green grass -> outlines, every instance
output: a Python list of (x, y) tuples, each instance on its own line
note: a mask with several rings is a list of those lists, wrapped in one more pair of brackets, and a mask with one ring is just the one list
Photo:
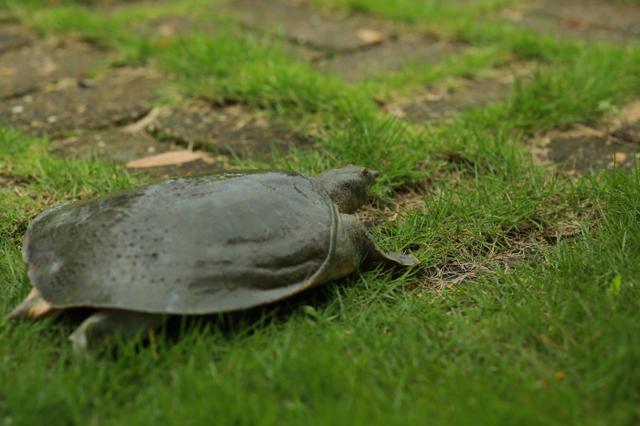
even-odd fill
[[(633, 45), (625, 47), (565, 41), (478, 19), (507, 3), (484, 0), (469, 8), (453, 2), (429, 2), (323, 1), (326, 7), (346, 7), (412, 23), (417, 29), (435, 22), (472, 42), (472, 48), (432, 68), (413, 63), (404, 70), (353, 85), (316, 72), (311, 66), (291, 58), (271, 36), (240, 33), (232, 23), (213, 35), (200, 31), (162, 42), (130, 30), (130, 26), (161, 15), (179, 13), (197, 17), (207, 2), (171, 3), (157, 7), (139, 5), (105, 14), (69, 1), (54, 7), (8, 1), (0, 3), (42, 33), (74, 34), (120, 53), (123, 62), (154, 65), (169, 76), (179, 95), (221, 102), (233, 100), (313, 129), (315, 149), (276, 153), (270, 163), (234, 159), (237, 164), (254, 167), (276, 167), (313, 173), (348, 162), (365, 165), (383, 172), (371, 202), (378, 214), (411, 188), (423, 194), (421, 206), (403, 209), (395, 221), (377, 221), (371, 230), (384, 249), (412, 251), (421, 261), (421, 267), (410, 271), (367, 270), (279, 304), (248, 312), (171, 322), (146, 342), (119, 342), (99, 348), (91, 358), (74, 356), (66, 338), (78, 323), (78, 318), (49, 319), (38, 322), (9, 322), (0, 318), (0, 425), (135, 424), (521, 424), (632, 425), (640, 422), (640, 219), (640, 170), (616, 170), (574, 178), (534, 165), (520, 142), (531, 134), (576, 123), (595, 122), (640, 95), (640, 51)], [(21, 238), (31, 218), (45, 208), (74, 199), (87, 199), (147, 181), (101, 159), (62, 160), (47, 153), (48, 141), (0, 127), (0, 202), (0, 313), (8, 312), (31, 288), (20, 256)], [(388, 119), (377, 108), (373, 96), (390, 98), (453, 78), (472, 75), (516, 60), (537, 63), (539, 71), (529, 80), (521, 82), (503, 102), (458, 114), (452, 122), (418, 128)]]

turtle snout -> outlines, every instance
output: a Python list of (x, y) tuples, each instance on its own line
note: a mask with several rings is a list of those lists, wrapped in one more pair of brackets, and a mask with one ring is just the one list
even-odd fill
[(362, 175), (367, 178), (368, 178), (370, 182), (372, 182), (377, 179), (378, 176), (380, 176), (380, 172), (376, 170), (370, 169), (366, 169), (366, 168), (362, 170)]
[(363, 176), (369, 177), (372, 179), (376, 179), (380, 174), (381, 173), (376, 170), (365, 168), (364, 168), (362, 172)]

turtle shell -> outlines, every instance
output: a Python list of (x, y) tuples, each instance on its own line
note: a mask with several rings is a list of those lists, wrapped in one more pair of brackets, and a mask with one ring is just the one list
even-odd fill
[(63, 205), (46, 211), (34, 219), (26, 233), (23, 252), (31, 282), (54, 307), (106, 307), (145, 312), (176, 314), (205, 314), (246, 308), (280, 299), (318, 283), (318, 278), (331, 266), (339, 217), (332, 200), (306, 176), (274, 171), (248, 174), (226, 174), (173, 179), (125, 191), (94, 200)]

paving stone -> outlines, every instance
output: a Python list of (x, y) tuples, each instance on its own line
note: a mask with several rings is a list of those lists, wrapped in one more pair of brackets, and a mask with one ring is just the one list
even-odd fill
[(347, 54), (337, 55), (331, 58), (317, 62), (316, 66), (320, 71), (339, 75), (349, 81), (362, 80), (368, 76), (400, 70), (409, 63), (432, 64), (439, 62), (446, 56), (458, 50), (457, 46), (443, 42), (428, 36), (412, 35), (414, 36), (406, 36), (393, 40), (385, 41), (379, 45)]
[(86, 44), (75, 42), (69, 42), (62, 45), (58, 45), (51, 42), (43, 42), (16, 50), (10, 51), (0, 56), (0, 98), (22, 95), (36, 89), (43, 88), (50, 84), (65, 78), (77, 79), (86, 76), (88, 72), (104, 63), (107, 56), (105, 52), (96, 50)]
[(291, 144), (300, 145), (306, 143), (304, 138), (285, 125), (267, 118), (263, 113), (250, 111), (239, 105), (235, 105), (215, 108), (203, 101), (194, 101), (177, 107), (167, 108), (160, 112), (154, 122), (147, 126), (147, 130), (158, 137), (178, 141), (182, 144), (205, 148), (218, 152), (232, 153), (242, 156), (263, 156), (271, 152), (273, 145), (285, 150)]
[(640, 5), (628, 3), (602, 0), (572, 0), (554, 1), (548, 0), (527, 10), (508, 10), (504, 15), (508, 20), (528, 26), (542, 32), (550, 32), (562, 37), (573, 37), (614, 41), (625, 41), (640, 37)]
[(178, 149), (175, 145), (158, 141), (145, 132), (131, 132), (118, 128), (96, 131), (82, 132), (81, 134), (55, 141), (51, 143), (51, 152), (66, 157), (78, 157), (83, 158), (95, 156), (105, 158), (124, 163), (151, 155)]
[[(133, 4), (144, 3), (150, 3), (150, 0), (84, 0), (85, 6), (112, 11), (124, 9)], [(153, 2), (158, 3), (166, 3), (170, 0), (153, 0)], [(62, 0), (48, 0), (49, 3), (60, 3)]]
[(288, 55), (300, 61), (314, 63), (319, 61), (327, 57), (327, 52), (305, 45), (290, 42), (286, 41), (278, 43), (277, 47)]
[[(162, 47), (169, 44), (182, 37), (194, 32), (210, 35), (214, 35), (224, 27), (220, 22), (212, 19), (200, 20), (191, 17), (179, 15), (169, 15), (156, 18), (134, 26), (134, 31), (144, 36), (154, 38), (154, 42), (157, 46)], [(291, 56), (303, 61), (313, 62), (325, 56), (325, 52), (314, 48), (285, 40), (275, 40), (280, 48)], [(225, 31), (233, 31), (235, 30), (226, 28)]]
[(379, 40), (369, 35), (379, 33), (383, 38), (387, 38), (390, 34), (383, 22), (363, 15), (349, 17), (332, 14), (326, 14), (307, 4), (300, 1), (290, 0), (274, 0), (270, 1), (256, 0), (236, 0), (217, 10), (221, 12), (234, 14), (244, 25), (265, 30), (280, 30), (288, 37), (296, 42), (334, 51), (350, 51), (378, 44)]
[(46, 92), (37, 93), (17, 99), (13, 99), (0, 104), (0, 120), (14, 126), (23, 127), (36, 134), (53, 136), (76, 130), (105, 128), (111, 125), (131, 122), (145, 115), (151, 108), (151, 103), (156, 97), (157, 88), (161, 80), (157, 74), (145, 69), (120, 69), (111, 71), (100, 79), (86, 81), (80, 85), (74, 85)]
[(133, 30), (148, 37), (165, 37), (169, 38), (187, 34), (191, 32), (196, 25), (196, 21), (191, 17), (180, 15), (170, 15), (154, 18), (134, 25)]
[(12, 13), (11, 14), (9, 10), (1, 9), (0, 10), (0, 24), (7, 23), (11, 23), (16, 22), (16, 20)]
[(142, 169), (133, 171), (136, 173), (141, 174), (153, 179), (164, 179), (176, 176), (184, 176), (215, 173), (232, 170), (228, 165), (229, 161), (228, 158), (220, 156), (216, 156), (214, 162), (209, 162), (201, 160), (194, 161), (177, 165), (159, 167), (155, 168)]
[(617, 166), (630, 167), (636, 159), (640, 158), (640, 145), (625, 142), (614, 136), (605, 129), (597, 129), (581, 126), (577, 126), (569, 131), (552, 131), (540, 137), (534, 138), (526, 143), (533, 155), (535, 161), (540, 164), (546, 164), (555, 163), (562, 169), (572, 172), (584, 173), (590, 170), (596, 171)]
[(472, 79), (459, 79), (453, 87), (433, 87), (420, 93), (416, 93), (387, 105), (384, 108), (388, 113), (416, 124), (421, 124), (445, 121), (457, 113), (467, 109), (479, 107), (501, 101), (507, 97), (513, 88), (515, 81), (525, 79), (533, 73), (533, 67), (526, 65), (518, 65), (510, 68), (493, 70), (480, 77)]
[[(52, 142), (50, 148), (53, 155), (76, 158), (84, 158), (95, 157), (113, 161), (126, 165), (132, 161), (167, 152), (183, 150), (184, 148), (169, 142), (160, 142), (144, 131), (130, 131), (125, 128), (112, 128), (112, 129), (84, 132), (78, 135)], [(224, 156), (217, 156), (207, 155), (205, 159), (163, 166), (132, 170), (133, 172), (145, 175), (152, 178), (167, 178), (167, 177), (219, 172), (229, 168), (229, 159)], [(2, 183), (2, 178), (0, 174), (0, 187)]]
[(612, 135), (622, 142), (631, 143), (640, 145), (640, 120), (636, 121), (636, 122), (624, 125), (613, 132)]
[(10, 23), (0, 21), (0, 54), (6, 51), (24, 46), (32, 42), (34, 38), (32, 34), (25, 28), (21, 26)]
[(212, 19), (198, 19), (193, 17), (182, 15), (164, 15), (134, 25), (133, 30), (140, 34), (149, 37), (154, 37), (160, 40), (172, 40), (179, 37), (187, 35), (195, 31), (205, 34), (213, 34), (220, 30), (222, 26), (219, 21)]

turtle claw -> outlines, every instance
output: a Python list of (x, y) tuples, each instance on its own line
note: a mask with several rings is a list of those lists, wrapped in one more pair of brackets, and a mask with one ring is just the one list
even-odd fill
[(23, 318), (38, 319), (52, 314), (59, 311), (52, 307), (50, 303), (46, 301), (38, 290), (34, 288), (24, 300), (12, 311), (5, 317), (10, 320)]

